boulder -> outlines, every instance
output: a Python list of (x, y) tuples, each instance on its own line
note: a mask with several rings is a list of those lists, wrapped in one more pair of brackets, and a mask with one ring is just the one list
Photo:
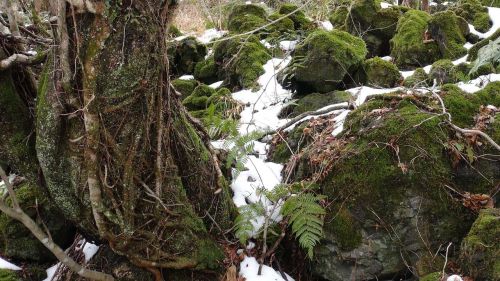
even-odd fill
[(229, 85), (232, 89), (250, 88), (256, 85), (257, 78), (264, 73), (263, 65), (269, 60), (271, 59), (269, 52), (256, 36), (252, 36), (245, 38), (234, 38), (217, 43), (214, 47), (214, 60), (218, 67), (218, 76), (224, 79), (226, 85)]
[(367, 85), (376, 87), (389, 88), (399, 85), (403, 78), (400, 73), (397, 67), (391, 62), (382, 59), (378, 57), (374, 57), (365, 61), (362, 66), (357, 75), (359, 83)]
[(177, 91), (181, 94), (181, 98), (184, 99), (191, 94), (194, 90), (199, 84), (199, 82), (193, 79), (191, 80), (176, 79), (171, 81), (172, 85), (176, 91)]
[(182, 103), (187, 109), (191, 111), (198, 110), (203, 110), (207, 108), (207, 104), (208, 98), (215, 94), (216, 90), (206, 85), (202, 84), (202, 85), (197, 86), (190, 95), (185, 98)]
[[(439, 105), (425, 97), (409, 96), (397, 92), (373, 98), (350, 114), (344, 125), (344, 132), (334, 138), (327, 132), (323, 134), (315, 133), (316, 139), (295, 154), (301, 157), (295, 160), (294, 180), (305, 180), (317, 177), (322, 193), (328, 197), (328, 210), (325, 218), (324, 237), (320, 245), (315, 248), (315, 256), (311, 268), (316, 278), (323, 280), (390, 280), (395, 277), (409, 274), (408, 268), (418, 268), (421, 276), (440, 270), (441, 260), (428, 258), (429, 248), (434, 254), (439, 248), (444, 255), (443, 245), (450, 242), (458, 245), (469, 230), (476, 215), (452, 197), (445, 185), (452, 186), (458, 190), (474, 193), (488, 193), (500, 179), (499, 164), (477, 158), (471, 164), (461, 158), (457, 164), (452, 149), (447, 144), (457, 143), (467, 148), (475, 155), (480, 155), (488, 149), (483, 146), (474, 146), (457, 137), (455, 131), (443, 123), (443, 117), (435, 117), (434, 111), (439, 112)], [(479, 104), (490, 104), (489, 100), (479, 97)], [(453, 114), (457, 111), (447, 102), (447, 110)], [(449, 253), (449, 261), (457, 259), (455, 253)], [(475, 110), (471, 116), (479, 112), (479, 107), (472, 106)], [(428, 107), (434, 108), (430, 113)]]
[(423, 68), (417, 68), (413, 74), (405, 79), (403, 83), (404, 86), (407, 87), (411, 88), (416, 87), (423, 87), (428, 86), (431, 81), (430, 80), (428, 75)]
[(440, 50), (441, 58), (452, 59), (456, 59), (467, 54), (467, 49), (463, 46), (466, 42), (465, 38), (470, 32), (467, 24), (463, 18), (456, 16), (453, 12), (448, 10), (448, 11), (439, 12), (433, 15), (428, 24), (428, 30), (432, 38), (437, 44)]
[(266, 24), (267, 22), (267, 12), (262, 6), (253, 4), (241, 4), (233, 7), (228, 17), (227, 27), (230, 32), (241, 33), (253, 30)]
[(292, 118), (306, 112), (311, 111), (317, 110), (328, 105), (339, 103), (348, 102), (352, 99), (352, 95), (350, 93), (343, 91), (335, 91), (323, 94), (317, 93), (309, 94), (298, 100), (295, 104), (287, 106), (280, 113), (280, 118)]
[(307, 18), (302, 10), (300, 10), (298, 6), (290, 3), (286, 3), (281, 6), (279, 10), (279, 14), (283, 15), (287, 15), (297, 10), (299, 10), (288, 17), (294, 24), (294, 28), (297, 30), (306, 30), (310, 29), (314, 27), (313, 23)]
[(320, 30), (312, 33), (300, 44), (296, 47), (292, 61), (283, 74), (285, 86), (296, 91), (298, 95), (315, 92), (324, 93), (336, 90), (343, 87), (343, 80), (348, 76), (354, 73), (363, 61), (367, 53), (366, 45), (361, 39), (339, 30), (327, 31)]
[(482, 5), (482, 3), (478, 0), (460, 0), (452, 9), (455, 13), (457, 15), (465, 19), (469, 23), (473, 25), (475, 29), (481, 32), (487, 32), (491, 28), (492, 24), (488, 13), (488, 9)]
[(410, 10), (401, 17), (398, 22), (395, 36), (391, 39), (391, 57), (393, 57), (396, 64), (400, 67), (424, 66), (432, 63), (442, 57), (441, 56), (440, 51), (436, 42), (432, 41), (424, 41), (428, 23), (431, 19), (431, 16), (425, 12), (416, 10)]
[(493, 41), (491, 41), (486, 45), (480, 48), (477, 53), (477, 58), (474, 60), (473, 65), (469, 73), (470, 75), (475, 77), (481, 75), (487, 74), (495, 72), (495, 67), (500, 64), (500, 38), (498, 38)]
[(469, 56), (468, 55), (468, 60), (473, 61), (477, 59), (478, 53), (479, 50), (490, 43), (492, 41), (494, 41), (500, 37), (500, 29), (498, 29), (498, 30), (488, 37), (480, 41), (470, 48), (468, 52)]
[(203, 61), (207, 53), (207, 49), (205, 45), (200, 42), (194, 37), (188, 37), (179, 41), (175, 41), (170, 44), (168, 50), (170, 64), (174, 73), (180, 75), (189, 74), (193, 74), (195, 66), (198, 62)]
[(478, 216), (468, 234), (462, 242), (460, 252), (460, 260), (464, 270), (472, 277), (476, 280), (500, 280), (500, 209), (493, 208), (491, 209), (485, 209), (480, 211)]
[(440, 85), (457, 82), (458, 78), (455, 66), (454, 65), (451, 60), (446, 59), (442, 59), (437, 61), (433, 63), (429, 75), (431, 81), (437, 80), (435, 81)]
[(216, 82), (219, 81), (218, 72), (218, 66), (215, 62), (215, 61), (212, 55), (210, 57), (203, 61), (197, 63), (194, 70), (194, 75), (195, 79), (200, 81), (206, 84), (211, 84)]
[[(25, 182), (16, 188), (17, 197), (20, 205), (24, 212), (39, 224), (43, 224), (48, 230), (55, 242), (63, 249), (69, 246), (73, 240), (75, 233), (75, 228), (67, 221), (63, 218), (56, 206), (52, 205), (47, 196), (37, 187), (29, 183)], [(2, 213), (0, 216), (0, 251), (4, 257), (12, 258), (17, 261), (40, 262), (46, 263), (57, 260), (54, 255), (36, 238), (32, 234), (23, 224), (13, 219)]]

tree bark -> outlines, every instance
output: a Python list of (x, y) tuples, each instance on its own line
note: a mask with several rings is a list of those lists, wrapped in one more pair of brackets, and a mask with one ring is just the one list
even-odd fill
[[(112, 249), (140, 266), (176, 269), (216, 269), (223, 256), (213, 218), (222, 229), (230, 229), (234, 210), (226, 180), (220, 176), (218, 165), (205, 133), (193, 122), (170, 87), (167, 54), (166, 30), (174, 1), (151, 0), (147, 1), (119, 1), (108, 3), (92, 1), (92, 9), (78, 11), (67, 2), (60, 1), (59, 26), (54, 28), (57, 42), (49, 55), (39, 79), (35, 109), (37, 117), (25, 118), (26, 130), (34, 141), (29, 147), (37, 155), (31, 159), (24, 159), (10, 153), (12, 145), (0, 145), (0, 155), (9, 155), (8, 163), (19, 172), (33, 176), (33, 170), (40, 171), (40, 182), (67, 218), (76, 224), (87, 237), (109, 243)], [(6, 135), (6, 139), (14, 133), (16, 118), (7, 116), (11, 129)], [(30, 173), (22, 164), (32, 159), (35, 166)], [(19, 97), (18, 85), (11, 81), (14, 96)], [(0, 91), (0, 99), (6, 96)]]

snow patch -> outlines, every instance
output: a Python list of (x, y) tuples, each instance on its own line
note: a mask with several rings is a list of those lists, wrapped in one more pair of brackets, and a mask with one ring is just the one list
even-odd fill
[(14, 264), (7, 261), (0, 257), (0, 269), (5, 269), (17, 271), (22, 269), (21, 268)]
[(216, 82), (212, 84), (211, 84), (208, 86), (214, 89), (217, 89), (218, 88), (222, 85), (224, 81), (219, 81), (217, 82)]
[(205, 44), (207, 44), (211, 42), (212, 40), (221, 38), (223, 36), (228, 32), (226, 31), (221, 31), (214, 28), (206, 30), (202, 35), (201, 35), (198, 37), (197, 38), (199, 41)]
[(295, 48), (298, 42), (297, 40), (292, 41), (286, 40), (285, 41), (281, 41), (279, 44), (281, 50), (282, 49), (284, 51), (293, 51)]
[(481, 38), (485, 38), (491, 36), (494, 32), (500, 28), (500, 8), (491, 7), (487, 7), (489, 16), (493, 24), (489, 31), (485, 33), (482, 33), (476, 30), (473, 25), (469, 24), (469, 28), (471, 33), (476, 35), (480, 37)]
[(324, 29), (328, 31), (332, 31), (334, 28), (331, 22), (329, 21), (321, 21), (320, 24), (320, 26)]
[(465, 82), (460, 82), (456, 85), (464, 91), (470, 93), (474, 93), (482, 89), (488, 84), (491, 82), (500, 81), (500, 74), (490, 74), (486, 75), (480, 76), (478, 78)]
[(177, 79), (184, 80), (193, 80), (195, 79), (193, 75), (184, 75), (180, 77)]
[[(240, 264), (240, 276), (244, 277), (248, 281), (282, 281), (286, 280), (281, 276), (281, 274), (269, 266), (263, 265), (262, 270), (262, 274), (258, 275), (259, 264), (254, 257), (245, 257), (243, 261)], [(295, 280), (286, 274), (286, 278), (290, 281), (294, 281)]]

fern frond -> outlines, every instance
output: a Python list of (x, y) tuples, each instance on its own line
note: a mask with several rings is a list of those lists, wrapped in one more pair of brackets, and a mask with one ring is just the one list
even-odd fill
[(309, 258), (313, 258), (313, 252), (314, 246), (318, 244), (323, 235), (323, 229), (325, 210), (318, 202), (326, 197), (309, 193), (303, 193), (298, 195), (290, 197), (286, 200), (281, 210), (282, 215), (288, 218), (288, 224), (292, 227), (292, 232), (299, 241), (299, 245), (307, 251)]
[(245, 205), (238, 208), (239, 214), (235, 219), (235, 236), (239, 239), (241, 244), (245, 245), (252, 234), (260, 231), (255, 229), (252, 222), (256, 217), (264, 215), (265, 211), (264, 207), (260, 202), (253, 204)]

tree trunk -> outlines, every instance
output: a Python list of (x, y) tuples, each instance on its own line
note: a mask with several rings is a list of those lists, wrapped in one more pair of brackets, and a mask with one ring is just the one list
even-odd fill
[[(12, 79), (18, 75), (1, 74), (1, 87), (9, 87), (9, 91), (0, 91), (0, 122), (7, 125), (1, 135), (0, 153), (14, 169), (32, 178), (40, 171), (39, 181), (67, 218), (76, 224), (86, 236), (108, 242), (112, 249), (140, 266), (176, 269), (216, 269), (223, 255), (217, 237), (230, 226), (234, 210), (227, 184), (221, 175), (216, 158), (202, 129), (187, 113), (170, 87), (166, 40), (168, 20), (173, 1), (151, 0), (147, 1), (130, 1), (92, 2), (93, 6), (74, 7), (61, 0), (57, 32), (57, 47), (52, 50), (40, 76), (35, 108), (36, 117), (29, 113), (35, 100), (32, 88), (22, 95), (22, 81)], [(17, 153), (11, 141), (15, 135), (26, 141), (23, 146), (29, 153)], [(4, 100), (14, 100), (21, 110), (3, 104)], [(26, 70), (16, 69), (17, 74)]]

